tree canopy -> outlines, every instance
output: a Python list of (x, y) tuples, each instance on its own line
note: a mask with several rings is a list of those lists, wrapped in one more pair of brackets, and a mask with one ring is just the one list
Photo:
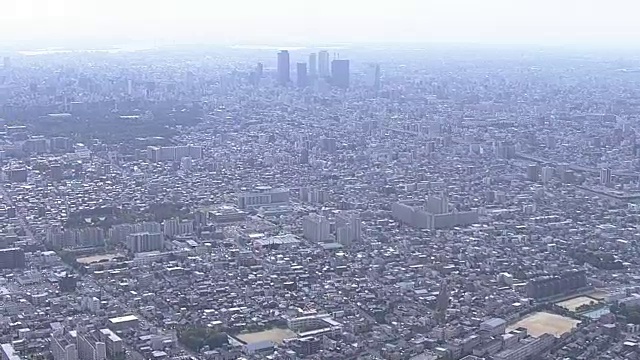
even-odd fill
[(224, 345), (228, 344), (228, 338), (226, 333), (220, 332), (204, 327), (190, 327), (178, 331), (178, 340), (186, 347), (194, 352), (198, 352), (207, 345), (211, 349), (219, 348)]

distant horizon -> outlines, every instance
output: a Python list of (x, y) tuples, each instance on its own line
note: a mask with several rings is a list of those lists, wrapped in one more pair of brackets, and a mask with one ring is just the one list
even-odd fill
[(5, 47), (26, 49), (60, 47), (101, 47), (122, 44), (152, 44), (157, 47), (178, 44), (210, 44), (214, 45), (251, 44), (320, 44), (324, 43), (431, 44), (467, 44), (523, 46), (569, 46), (607, 48), (640, 48), (640, 25), (635, 14), (640, 13), (640, 4), (630, 0), (516, 0), (396, 0), (392, 1), (342, 0), (326, 0), (315, 3), (290, 0), (236, 0), (232, 2), (219, 2), (207, 0), (158, 1), (148, 0), (4, 0), (0, 17), (0, 44)]
[(267, 44), (257, 43), (191, 42), (157, 42), (153, 43), (141, 41), (126, 43), (117, 43), (75, 42), (71, 41), (66, 44), (49, 45), (45, 44), (25, 44), (21, 46), (0, 46), (0, 54), (38, 55), (59, 53), (92, 52), (113, 53), (147, 51), (165, 51), (189, 49), (206, 50), (222, 49), (243, 51), (269, 51), (288, 50), (294, 52), (316, 52), (324, 49), (329, 50), (359, 50), (380, 51), (389, 50), (412, 51), (435, 49), (444, 50), (487, 50), (496, 49), (503, 50), (567, 52), (597, 52), (605, 51), (612, 52), (612, 55), (624, 53), (633, 53), (640, 57), (640, 45), (596, 44), (570, 44), (566, 45), (548, 44), (499, 43), (463, 42), (369, 42), (337, 43), (279, 43)]

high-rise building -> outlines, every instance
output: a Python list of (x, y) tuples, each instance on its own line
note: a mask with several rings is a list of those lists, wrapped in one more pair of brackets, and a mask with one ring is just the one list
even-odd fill
[(151, 251), (162, 250), (164, 241), (162, 233), (154, 233), (142, 232), (140, 233), (135, 233), (127, 236), (127, 246), (131, 252), (135, 253), (142, 252), (147, 252)]
[(563, 273), (551, 276), (543, 276), (529, 280), (526, 286), (526, 292), (528, 297), (535, 299), (545, 298), (567, 293), (587, 286), (587, 278), (584, 270), (571, 270)]
[(328, 77), (331, 75), (330, 72), (330, 59), (328, 51), (323, 50), (318, 53), (318, 75), (321, 77)]
[(330, 231), (330, 223), (326, 217), (313, 213), (303, 219), (303, 233), (305, 238), (310, 241), (315, 242), (321, 242), (325, 241), (329, 239)]
[(69, 334), (63, 334), (61, 335), (55, 334), (51, 336), (50, 345), (50, 350), (54, 360), (78, 360), (78, 354), (76, 342)]
[(77, 282), (77, 278), (74, 276), (67, 274), (64, 276), (59, 278), (58, 281), (58, 287), (60, 292), (64, 293), (73, 292), (76, 290)]
[(547, 167), (549, 166), (542, 168), (541, 175), (541, 179), (543, 183), (548, 183), (553, 177), (554, 173), (554, 169), (551, 167)]
[(24, 251), (20, 248), (7, 248), (5, 249), (0, 249), (0, 269), (4, 269), (25, 268), (25, 256)]
[(263, 70), (264, 68), (262, 63), (260, 61), (256, 66), (256, 75), (259, 79), (260, 78), (263, 76)]
[(180, 222), (178, 218), (171, 218), (173, 219), (168, 219), (164, 220), (162, 224), (163, 228), (163, 234), (166, 236), (171, 237), (179, 234), (179, 228)]
[(378, 64), (371, 64), (368, 70), (367, 77), (367, 86), (371, 88), (376, 91), (379, 91), (381, 87), (381, 76), (380, 65)]
[(540, 169), (538, 165), (539, 164), (530, 164), (527, 168), (527, 179), (530, 181), (537, 182), (539, 178), (540, 173)]
[(612, 170), (609, 168), (602, 168), (600, 172), (600, 183), (603, 185), (607, 185), (611, 184), (612, 178)]
[(308, 69), (309, 76), (313, 79), (317, 76), (317, 70), (318, 72), (317, 63), (317, 54), (312, 52), (309, 56)]
[(436, 297), (435, 317), (439, 324), (443, 324), (446, 320), (446, 312), (449, 304), (450, 296), (446, 281), (441, 284), (439, 292), (437, 298)]
[(305, 63), (299, 62), (296, 67), (297, 71), (297, 86), (303, 88), (301, 87), (305, 87), (308, 85), (307, 64)]
[(4, 69), (7, 69), (11, 68), (11, 61), (10, 57), (7, 56), (3, 58), (3, 65)]
[(348, 243), (360, 241), (362, 237), (362, 222), (360, 216), (356, 213), (343, 212), (337, 215), (336, 218), (336, 232), (338, 236), (338, 242), (343, 243)]
[(516, 146), (513, 144), (506, 142), (499, 142), (496, 146), (495, 152), (497, 157), (503, 159), (510, 159), (515, 157), (516, 153)]
[(426, 203), (425, 211), (435, 214), (445, 214), (449, 212), (449, 204), (447, 194), (443, 192), (438, 196), (429, 196)]
[(290, 56), (288, 50), (283, 50), (278, 53), (277, 64), (277, 77), (279, 85), (287, 85), (290, 81)]
[(302, 149), (301, 151), (299, 164), (308, 164), (309, 162), (309, 153), (308, 149)]
[(123, 340), (112, 331), (109, 329), (99, 329), (100, 340), (105, 343), (107, 356), (109, 359), (113, 359), (123, 357), (125, 352)]
[(349, 87), (350, 79), (350, 64), (349, 60), (341, 59), (336, 59), (331, 62), (331, 83), (335, 86), (345, 89)]
[(100, 340), (100, 336), (99, 332), (95, 331), (96, 332), (82, 333), (77, 333), (77, 348), (78, 356), (79, 360), (107, 360), (106, 344)]

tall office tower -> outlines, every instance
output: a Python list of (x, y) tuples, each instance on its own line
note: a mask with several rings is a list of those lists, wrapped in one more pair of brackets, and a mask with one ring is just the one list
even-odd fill
[(331, 62), (331, 83), (335, 86), (345, 89), (349, 87), (350, 77), (350, 64), (349, 60), (340, 59), (336, 59)]
[(371, 64), (368, 70), (367, 77), (367, 86), (371, 88), (376, 91), (379, 91), (381, 87), (381, 76), (380, 65), (378, 64)]
[(281, 85), (287, 85), (290, 81), (290, 56), (288, 50), (283, 50), (278, 53), (277, 72), (278, 83)]
[(446, 319), (446, 313), (449, 303), (449, 299), (450, 295), (446, 281), (441, 284), (438, 296), (437, 295), (436, 302), (435, 317), (439, 324), (445, 323)]
[(260, 61), (256, 66), (256, 75), (259, 79), (260, 78), (263, 76), (263, 71), (264, 67), (262, 63)]
[(299, 62), (301, 63), (297, 63), (297, 86), (303, 88), (301, 87), (305, 87), (308, 85), (307, 64), (305, 63)]
[(602, 168), (600, 172), (600, 183), (603, 185), (607, 185), (611, 184), (612, 176), (612, 170), (609, 168)]
[(308, 70), (309, 72), (309, 76), (314, 79), (317, 75), (317, 54), (312, 52), (309, 56), (309, 60), (308, 64), (309, 66)]
[(3, 65), (4, 69), (9, 69), (11, 66), (11, 61), (10, 57), (7, 56), (3, 58)]
[(318, 73), (320, 77), (328, 77), (331, 75), (330, 72), (330, 60), (328, 51), (323, 50), (318, 53)]
[(539, 178), (539, 174), (540, 172), (538, 164), (530, 164), (527, 168), (527, 179), (530, 181), (537, 182)]

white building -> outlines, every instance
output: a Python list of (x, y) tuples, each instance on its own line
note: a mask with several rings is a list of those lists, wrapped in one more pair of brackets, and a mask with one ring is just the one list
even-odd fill
[(348, 243), (360, 241), (362, 238), (362, 222), (360, 216), (356, 213), (342, 212), (336, 216), (336, 232), (338, 241), (344, 245)]
[(180, 221), (176, 218), (172, 218), (174, 219), (168, 219), (163, 221), (162, 226), (163, 230), (163, 234), (166, 236), (171, 237), (179, 234)]
[(161, 232), (161, 224), (157, 222), (140, 222), (142, 223), (128, 224), (122, 224), (114, 225), (109, 231), (109, 237), (112, 242), (125, 242), (130, 234), (143, 232), (156, 233)]
[(118, 336), (110, 329), (101, 329), (99, 332), (100, 340), (105, 343), (107, 356), (110, 358), (118, 357), (120, 355), (124, 354), (124, 344), (122, 339)]
[(78, 354), (79, 360), (105, 360), (107, 357), (106, 348), (106, 344), (98, 338), (92, 333), (88, 333), (86, 334), (77, 334), (77, 342)]
[(602, 168), (600, 172), (600, 183), (603, 185), (608, 185), (611, 183), (612, 179), (612, 170), (609, 168)]
[(21, 358), (16, 352), (12, 344), (7, 343), (0, 345), (0, 346), (2, 353), (2, 360), (21, 360)]
[(179, 161), (185, 157), (190, 157), (193, 159), (202, 159), (202, 147), (198, 146), (190, 145), (185, 146), (166, 146), (162, 147), (156, 146), (151, 146), (147, 147), (147, 158), (151, 161), (155, 162), (170, 161)]
[(135, 253), (142, 252), (147, 252), (151, 251), (162, 250), (164, 246), (164, 238), (162, 233), (157, 233), (142, 232), (138, 233), (130, 234), (127, 238), (127, 246), (131, 251)]
[(82, 304), (84, 309), (85, 307), (89, 312), (94, 313), (98, 312), (100, 309), (100, 300), (96, 297), (85, 297)]
[(303, 232), (305, 239), (314, 242), (322, 242), (328, 240), (330, 236), (330, 223), (326, 217), (313, 213), (303, 219)]
[(69, 340), (67, 336), (63, 335), (59, 337), (52, 336), (50, 343), (51, 352), (53, 356), (54, 360), (78, 360), (78, 356), (77, 345)]
[(241, 209), (246, 209), (264, 206), (275, 206), (288, 205), (290, 197), (289, 194), (289, 189), (276, 189), (266, 186), (262, 186), (254, 189), (253, 191), (241, 193), (238, 196), (238, 207)]
[(193, 221), (189, 220), (185, 220), (181, 221), (176, 218), (172, 219), (168, 219), (163, 222), (163, 234), (168, 237), (171, 237), (179, 235), (189, 234), (193, 233), (194, 226)]

